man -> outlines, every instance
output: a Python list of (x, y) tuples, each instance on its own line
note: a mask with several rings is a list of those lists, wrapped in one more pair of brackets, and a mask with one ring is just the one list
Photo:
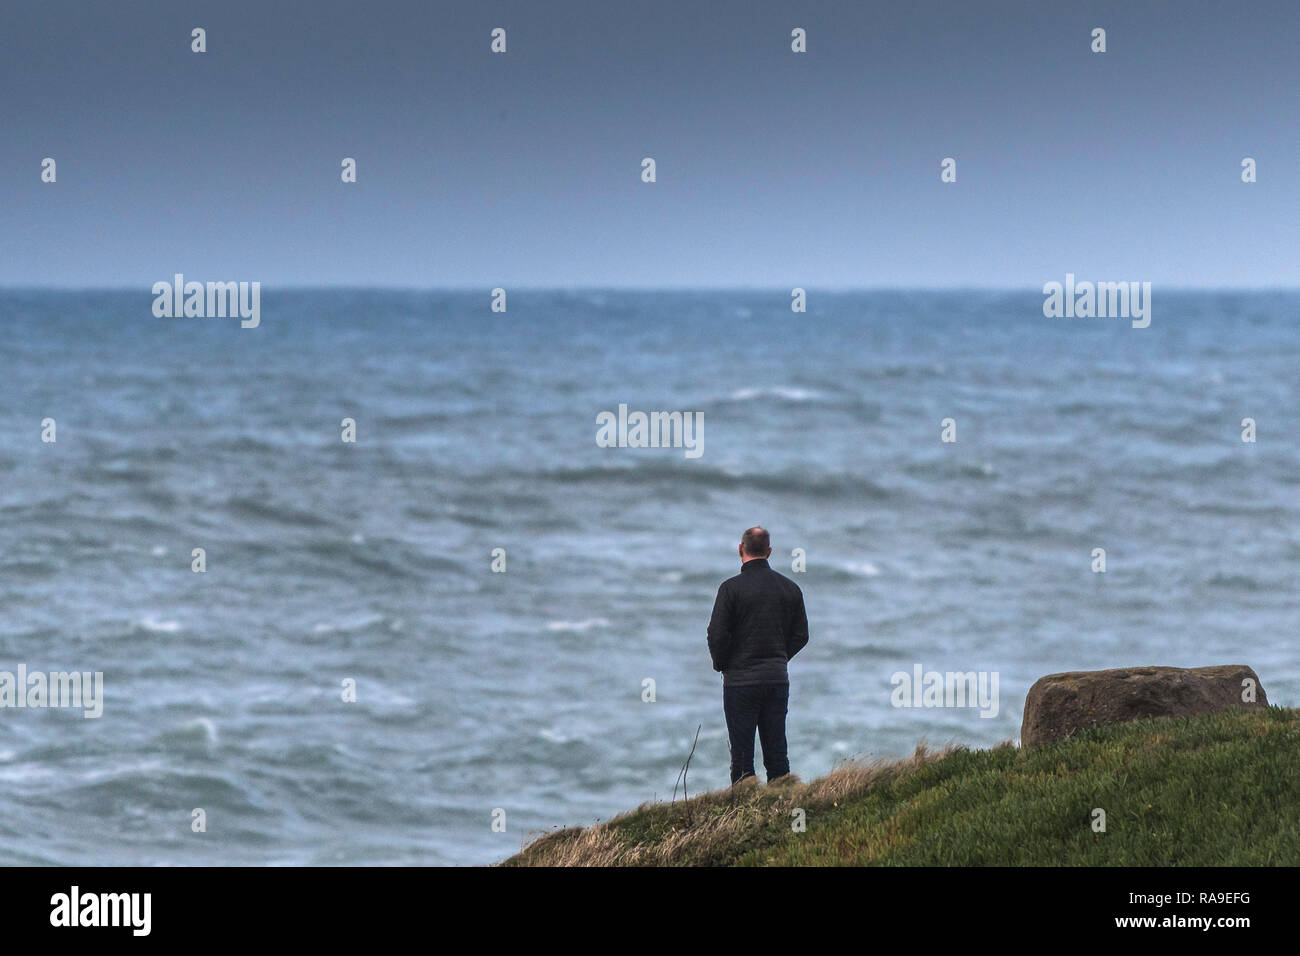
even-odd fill
[(731, 784), (754, 775), (755, 731), (757, 727), (769, 783), (789, 773), (785, 725), (789, 694), (787, 662), (808, 643), (808, 626), (801, 590), (795, 583), (768, 566), (771, 550), (769, 532), (760, 526), (745, 530), (738, 548), (742, 573), (723, 582), (718, 591), (707, 633), (708, 645), (714, 669), (722, 673), (724, 706), (731, 751)]

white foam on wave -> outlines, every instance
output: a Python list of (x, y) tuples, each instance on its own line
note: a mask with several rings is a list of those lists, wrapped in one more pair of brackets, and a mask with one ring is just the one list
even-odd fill
[(750, 387), (738, 389), (731, 393), (730, 399), (736, 401), (744, 401), (756, 398), (777, 398), (796, 402), (813, 400), (820, 397), (820, 393), (805, 389), (791, 386), (775, 386), (762, 388)]
[(218, 734), (216, 725), (214, 721), (205, 717), (200, 717), (189, 721), (182, 729), (187, 732), (198, 732), (207, 743), (214, 744), (218, 743)]
[(30, 761), (25, 761), (0, 767), (0, 781), (18, 784), (27, 784), (43, 781), (57, 781), (62, 782), (66, 779), (65, 772), (61, 769), (44, 764)]
[(567, 734), (555, 729), (549, 728), (543, 728), (538, 733), (540, 737), (552, 743), (561, 744), (567, 744), (581, 740), (581, 737), (577, 735)]
[(384, 621), (384, 615), (376, 613), (365, 613), (342, 618), (329, 622), (319, 622), (313, 625), (312, 632), (318, 634), (342, 632), (347, 633), (364, 630)]
[(161, 740), (184, 745), (199, 745), (205, 748), (214, 747), (218, 742), (218, 734), (216, 724), (211, 719), (204, 717), (191, 719), (160, 734)]
[(147, 616), (137, 624), (139, 627), (147, 631), (157, 633), (176, 633), (181, 630), (181, 626), (180, 622), (172, 620), (159, 620), (154, 616)]
[(366, 702), (373, 710), (382, 712), (410, 710), (417, 707), (418, 701), (411, 697), (396, 690), (390, 686), (383, 685), (367, 682), (366, 693), (367, 697)]
[(610, 623), (608, 619), (601, 617), (597, 617), (576, 621), (550, 621), (545, 625), (547, 630), (553, 632), (583, 632), (598, 627), (606, 627)]

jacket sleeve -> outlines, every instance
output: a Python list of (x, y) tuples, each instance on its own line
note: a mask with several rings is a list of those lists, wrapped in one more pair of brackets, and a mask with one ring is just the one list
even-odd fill
[(793, 606), (791, 610), (791, 625), (787, 642), (787, 660), (794, 657), (798, 652), (806, 646), (809, 640), (807, 615), (801, 591), (795, 586)]
[(719, 589), (715, 602), (707, 631), (708, 646), (714, 670), (720, 672), (724, 670), (731, 653), (733, 637), (732, 626), (732, 602), (725, 582)]

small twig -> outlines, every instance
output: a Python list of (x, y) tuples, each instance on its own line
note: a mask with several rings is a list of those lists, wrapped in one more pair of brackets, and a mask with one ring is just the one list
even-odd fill
[[(684, 800), (688, 800), (688, 796), (686, 788), (686, 777), (691, 759), (695, 750), (702, 724), (697, 727), (697, 732), (692, 747), (684, 765), (677, 778), (678, 782), (680, 782), (683, 790)], [(675, 802), (675, 797), (677, 786), (677, 782), (675, 783), (673, 794), (673, 802)]]
[(697, 732), (694, 739), (692, 747), (683, 768), (683, 776), (682, 780), (684, 800), (688, 799), (688, 795), (686, 781), (689, 768), (689, 764), (697, 745), (700, 732), (702, 728), (702, 724), (697, 725)]

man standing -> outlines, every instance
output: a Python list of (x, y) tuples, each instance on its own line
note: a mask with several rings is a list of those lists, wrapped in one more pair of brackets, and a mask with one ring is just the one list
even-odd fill
[(768, 566), (771, 550), (769, 532), (760, 526), (745, 530), (738, 548), (742, 572), (723, 582), (718, 591), (708, 629), (708, 645), (714, 669), (722, 673), (724, 706), (731, 752), (731, 784), (754, 775), (755, 731), (757, 727), (768, 783), (789, 773), (785, 725), (789, 694), (787, 661), (808, 643), (808, 624), (801, 590), (795, 583)]

